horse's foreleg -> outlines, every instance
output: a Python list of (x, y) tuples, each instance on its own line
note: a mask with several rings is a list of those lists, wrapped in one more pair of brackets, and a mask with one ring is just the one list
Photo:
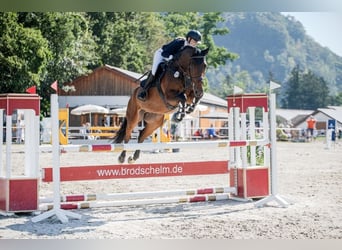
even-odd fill
[(181, 94), (177, 96), (177, 99), (179, 99), (179, 103), (177, 112), (174, 114), (173, 119), (175, 122), (179, 122), (182, 121), (185, 116), (186, 106), (186, 102), (185, 95), (183, 94)]
[(178, 122), (182, 121), (185, 115), (185, 105), (183, 103), (179, 103), (179, 106), (174, 118), (175, 118), (176, 122)]
[(191, 103), (192, 104), (186, 104), (185, 111), (186, 114), (189, 114), (193, 112), (194, 111), (199, 100), (200, 99), (194, 98)]

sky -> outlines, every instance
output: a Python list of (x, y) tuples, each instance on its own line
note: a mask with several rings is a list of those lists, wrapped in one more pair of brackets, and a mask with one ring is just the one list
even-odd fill
[(315, 41), (322, 45), (322, 46), (327, 47), (332, 51), (338, 55), (342, 57), (342, 12), (281, 12), (284, 14), (293, 16), (302, 23), (308, 35), (312, 37)]

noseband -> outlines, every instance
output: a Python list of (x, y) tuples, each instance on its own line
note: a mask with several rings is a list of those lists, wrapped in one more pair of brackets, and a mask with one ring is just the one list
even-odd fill
[[(192, 56), (188, 66), (186, 70), (177, 62), (175, 60), (175, 62), (177, 65), (179, 70), (184, 77), (185, 79), (184, 88), (187, 89), (191, 88), (195, 90), (195, 84), (194, 80), (202, 81), (203, 79), (202, 74), (197, 76), (193, 76), (191, 72), (193, 61), (193, 59), (202, 58), (206, 57), (204, 56)], [(195, 93), (198, 91), (194, 91)], [(198, 97), (200, 96), (195, 96)]]

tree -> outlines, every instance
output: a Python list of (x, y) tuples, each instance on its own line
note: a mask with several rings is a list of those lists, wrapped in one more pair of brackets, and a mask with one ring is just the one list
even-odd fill
[(338, 106), (342, 106), (342, 92), (337, 93), (335, 96), (331, 96), (331, 99), (329, 103), (332, 105)]
[(229, 52), (226, 48), (217, 46), (214, 41), (213, 36), (222, 36), (228, 34), (229, 32), (228, 28), (224, 27), (218, 29), (218, 24), (224, 20), (219, 12), (210, 12), (208, 13), (204, 13), (202, 19), (202, 25), (201, 23), (202, 28), (204, 44), (208, 47), (210, 47), (210, 52), (208, 55), (208, 65), (215, 68), (220, 65), (225, 65), (227, 60), (233, 61), (238, 58), (237, 54)]
[(98, 57), (96, 53), (96, 45), (93, 39), (88, 20), (84, 13), (58, 12), (46, 12), (30, 13), (19, 13), (19, 22), (24, 26), (32, 29), (39, 30), (44, 38), (48, 41), (48, 47), (52, 56), (46, 66), (47, 73), (39, 79), (41, 83), (38, 91), (42, 98), (41, 107), (43, 115), (48, 115), (49, 109), (50, 95), (52, 91), (50, 87), (51, 83), (57, 80), (60, 88), (64, 82), (69, 82), (77, 77), (89, 72), (89, 70), (98, 64)]
[(291, 72), (291, 76), (289, 80), (285, 83), (285, 96), (282, 107), (292, 109), (309, 109), (314, 110), (318, 108), (327, 106), (329, 102), (329, 94), (328, 85), (324, 79), (315, 75), (312, 71), (305, 72), (299, 68), (298, 64)]
[(305, 104), (304, 109), (308, 109), (315, 110), (318, 108), (326, 107), (329, 103), (329, 90), (327, 82), (321, 77), (316, 76), (313, 72), (309, 70), (308, 73), (304, 74), (303, 77), (303, 82), (304, 96)]
[(158, 48), (157, 47), (156, 41), (159, 42), (162, 35), (160, 31), (164, 29), (163, 25), (159, 19), (160, 17), (158, 13), (134, 12), (109, 12), (107, 13), (87, 13), (90, 19), (90, 25), (98, 45), (99, 51), (98, 51), (102, 64), (107, 64), (119, 67), (136, 72), (143, 72), (149, 69), (150, 67), (153, 55), (151, 52)]
[(0, 93), (24, 93), (27, 88), (34, 85), (40, 87), (40, 80), (46, 75), (48, 62), (51, 58), (51, 54), (48, 48), (48, 42), (42, 35), (40, 31), (32, 28), (25, 28), (22, 24), (18, 23), (18, 14), (9, 12), (2, 12), (0, 15), (0, 28), (1, 32), (0, 37)]

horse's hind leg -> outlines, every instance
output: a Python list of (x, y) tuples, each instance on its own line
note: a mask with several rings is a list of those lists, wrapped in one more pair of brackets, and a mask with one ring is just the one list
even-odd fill
[(133, 155), (134, 156), (129, 156), (128, 161), (128, 163), (133, 163), (139, 158), (140, 154), (140, 150), (138, 148), (137, 151), (136, 149)]
[[(145, 125), (144, 129), (140, 131), (138, 139), (138, 143), (141, 143), (149, 136), (158, 128), (163, 125), (164, 117), (164, 115), (147, 113), (144, 118), (145, 124)], [(131, 155), (128, 159), (129, 164), (130, 163), (133, 163), (139, 158), (140, 154), (140, 150), (138, 149), (136, 149), (132, 157)]]
[(126, 156), (126, 150), (123, 150), (119, 156), (118, 158), (118, 162), (120, 163), (124, 163)]
[[(139, 114), (139, 110), (133, 97), (134, 95), (135, 97), (137, 89), (135, 91), (128, 103), (127, 107), (126, 116), (126, 117), (121, 125), (116, 137), (115, 138), (114, 142), (116, 143), (120, 143), (124, 142), (126, 145), (129, 141), (133, 130), (141, 119), (141, 115)], [(123, 150), (119, 156), (118, 159), (119, 163), (124, 163), (126, 155), (126, 150)]]

